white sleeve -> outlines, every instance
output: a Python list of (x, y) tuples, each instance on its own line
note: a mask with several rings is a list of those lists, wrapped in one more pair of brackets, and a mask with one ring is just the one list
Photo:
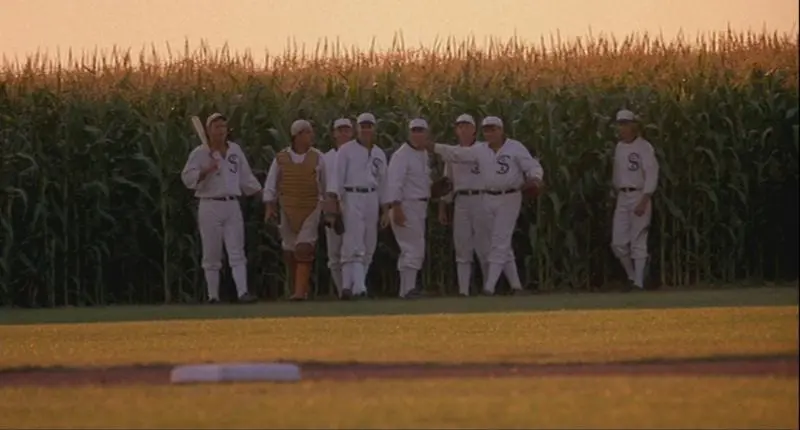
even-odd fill
[(435, 143), (434, 146), (434, 152), (440, 155), (445, 162), (454, 163), (473, 163), (477, 162), (477, 158), (475, 150), (476, 146), (464, 147)]
[[(379, 173), (379, 181), (378, 186), (379, 200), (381, 205), (391, 203), (392, 201), (390, 193), (392, 192), (389, 187), (394, 187), (394, 183), (392, 179), (389, 175), (389, 169), (386, 158), (385, 153), (381, 152), (384, 163), (382, 163), (383, 167)], [(395, 153), (391, 159), (394, 160), (397, 154)], [(403, 185), (400, 182), (398, 186)]]
[(202, 162), (203, 155), (203, 151), (195, 148), (190, 154), (181, 174), (181, 178), (184, 185), (191, 190), (196, 190), (200, 184), (200, 173), (204, 166)]
[(239, 172), (239, 179), (241, 191), (247, 196), (255, 194), (262, 190), (261, 185), (253, 173), (246, 156), (240, 148), (241, 168)]
[(659, 175), (659, 166), (654, 149), (648, 142), (647, 146), (648, 150), (644, 151), (643, 166), (645, 177), (644, 194), (650, 194), (654, 193), (657, 187)]
[(402, 188), (408, 166), (406, 154), (407, 153), (398, 151), (394, 153), (388, 166), (387, 179), (388, 184), (385, 188), (381, 199), (381, 203), (384, 204), (402, 200)]
[(277, 199), (277, 182), (280, 171), (280, 167), (277, 161), (277, 157), (273, 160), (268, 172), (263, 189), (263, 194), (262, 198), (263, 202), (275, 202)]
[(534, 158), (527, 149), (520, 143), (517, 147), (517, 151), (516, 158), (520, 168), (522, 171), (526, 180), (531, 179), (535, 179), (542, 180), (544, 175), (543, 169), (538, 159)]

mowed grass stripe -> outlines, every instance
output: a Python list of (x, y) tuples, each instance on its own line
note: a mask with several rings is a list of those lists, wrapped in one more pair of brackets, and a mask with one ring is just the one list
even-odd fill
[(0, 412), (4, 425), (13, 428), (304, 428), (690, 428), (797, 428), (797, 381), (765, 378), (708, 378), (597, 377), (593, 378), (499, 379), (331, 382), (304, 382), (297, 384), (245, 384), (192, 387), (12, 388), (0, 389)]
[(730, 355), (761, 355), (798, 353), (797, 306), (652, 310), (558, 311), (527, 313), (505, 313), (355, 317), (279, 318), (42, 325), (0, 327), (0, 337), (3, 341), (0, 368), (63, 365), (103, 366), (150, 363), (183, 363), (262, 360), (395, 362), (525, 362), (548, 363), (684, 358)]
[(782, 287), (670, 291), (624, 294), (617, 293), (540, 295), (531, 297), (451, 298), (433, 298), (416, 301), (405, 301), (389, 299), (358, 302), (344, 302), (328, 301), (303, 303), (271, 302), (248, 306), (232, 305), (203, 306), (195, 305), (157, 306), (115, 306), (92, 308), (26, 309), (3, 309), (0, 313), (0, 325), (52, 323), (78, 323), (124, 321), (169, 320), (281, 317), (316, 317), (388, 315), (409, 315), (547, 311), (565, 309), (653, 309), (752, 306), (775, 306), (798, 305), (797, 282)]

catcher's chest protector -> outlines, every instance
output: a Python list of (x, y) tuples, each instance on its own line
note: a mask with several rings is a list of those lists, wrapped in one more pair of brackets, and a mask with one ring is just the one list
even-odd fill
[(309, 150), (301, 163), (294, 163), (288, 151), (280, 151), (276, 157), (281, 173), (278, 183), (279, 202), (292, 230), (298, 234), (304, 222), (316, 208), (318, 204), (317, 166), (319, 154), (315, 151)]

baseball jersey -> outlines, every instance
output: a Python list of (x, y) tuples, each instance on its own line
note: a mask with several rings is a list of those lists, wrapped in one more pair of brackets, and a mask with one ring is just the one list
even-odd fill
[(486, 142), (477, 142), (469, 147), (464, 147), (439, 144), (434, 144), (434, 151), (442, 156), (445, 162), (460, 164), (465, 164), (477, 165), (481, 181), (484, 185), (483, 189), (491, 191), (503, 191), (521, 188), (527, 179), (543, 179), (544, 173), (542, 166), (519, 141), (507, 138), (496, 154)]
[(332, 180), (327, 186), (327, 193), (334, 193), (341, 198), (349, 187), (374, 189), (378, 194), (381, 204), (387, 203), (386, 196), (386, 176), (387, 166), (385, 153), (381, 148), (374, 146), (369, 150), (355, 139), (342, 145), (337, 151), (335, 163), (335, 170), (331, 176)]
[[(281, 169), (276, 157), (272, 162), (264, 186), (262, 198), (263, 202), (269, 202), (276, 201), (278, 197), (277, 183), (280, 176)], [(310, 148), (309, 151), (314, 151), (318, 153), (316, 172), (316, 179), (318, 186), (320, 200), (325, 192), (326, 173), (323, 154), (315, 148)], [(293, 163), (301, 163), (305, 160), (306, 154), (299, 154), (295, 152), (289, 147), (281, 151), (288, 152)]]
[(659, 166), (652, 145), (645, 139), (639, 137), (630, 143), (618, 142), (615, 149), (613, 171), (613, 184), (615, 189), (630, 188), (642, 190), (647, 194), (652, 194), (657, 187), (659, 171)]
[(394, 153), (389, 163), (387, 175), (387, 202), (393, 202), (398, 201), (426, 199), (430, 197), (431, 180), (430, 175), (429, 156), (426, 150), (418, 150), (405, 143)]
[[(447, 162), (445, 166), (444, 176), (450, 179), (453, 185), (453, 191), (442, 198), (445, 202), (451, 202), (454, 196), (454, 192), (468, 190), (480, 190), (484, 188), (481, 179), (480, 170), (477, 163), (451, 163)], [(476, 140), (470, 147), (479, 143)]]
[[(196, 147), (190, 154), (181, 174), (182, 181), (187, 188), (195, 191), (194, 195), (199, 198), (218, 198), (254, 194), (261, 190), (261, 186), (258, 180), (254, 175), (243, 151), (239, 145), (233, 142), (227, 142), (228, 148), (224, 156), (218, 151), (212, 151), (208, 145), (204, 144)], [(207, 175), (201, 182), (199, 173), (208, 166), (213, 158), (219, 162), (217, 171)]]

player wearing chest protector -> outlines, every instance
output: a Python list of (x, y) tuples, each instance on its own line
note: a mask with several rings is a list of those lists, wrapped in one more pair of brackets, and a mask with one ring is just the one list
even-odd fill
[(652, 214), (651, 198), (657, 187), (659, 171), (659, 167), (652, 145), (639, 135), (639, 123), (634, 113), (628, 110), (622, 110), (617, 113), (616, 119), (620, 140), (615, 147), (613, 170), (613, 185), (616, 196), (616, 204), (613, 217), (612, 250), (621, 263), (632, 286), (640, 289), (644, 289), (645, 268), (648, 256), (647, 247), (648, 230)]
[(339, 201), (344, 225), (340, 255), (342, 275), (342, 298), (363, 297), (367, 295), (366, 276), (376, 248), (378, 227), (379, 222), (384, 227), (388, 225), (388, 203), (386, 199), (386, 175), (387, 165), (385, 152), (374, 145), (376, 118), (370, 113), (362, 113), (357, 119), (357, 140), (353, 140), (342, 145), (337, 152), (334, 180), (326, 187), (330, 197)]
[(487, 229), (487, 272), (484, 280), (483, 293), (487, 295), (494, 295), (496, 284), (501, 274), (505, 275), (515, 295), (523, 292), (512, 247), (512, 238), (522, 201), (521, 189), (529, 187), (541, 188), (544, 172), (540, 164), (520, 142), (505, 137), (502, 119), (491, 116), (482, 120), (482, 129), (486, 142), (477, 143), (469, 147), (454, 146), (439, 144), (434, 145), (434, 151), (442, 156), (445, 162), (477, 164), (485, 188), (482, 197), (485, 213)]
[[(445, 176), (452, 181), (453, 191), (446, 196), (440, 201), (438, 214), (439, 222), (445, 225), (450, 223), (447, 207), (449, 203), (453, 205), (452, 223), (459, 294), (463, 296), (469, 296), (469, 292), (474, 254), (477, 255), (483, 277), (487, 276), (488, 269), (486, 265), (486, 250), (487, 229), (482, 194), (484, 188), (477, 163), (445, 163)], [(458, 146), (466, 148), (471, 147), (476, 144), (476, 125), (472, 116), (465, 114), (458, 117), (455, 124), (458, 141)]]
[(216, 113), (208, 117), (205, 124), (208, 144), (202, 144), (192, 151), (181, 175), (182, 181), (187, 188), (195, 191), (195, 197), (199, 198), (198, 215), (198, 222), (202, 246), (202, 265), (206, 279), (209, 304), (219, 302), (219, 286), (222, 261), (223, 244), (226, 251), (240, 302), (245, 303), (255, 302), (256, 298), (248, 292), (246, 261), (244, 247), (244, 225), (238, 197), (242, 195), (252, 195), (261, 191), (261, 185), (253, 174), (244, 153), (238, 144), (227, 141), (228, 128), (226, 119), (222, 114)]
[[(342, 239), (342, 235), (336, 232), (335, 223), (343, 221), (336, 218), (341, 216), (341, 208), (335, 196), (327, 195), (325, 203), (328, 209), (326, 209), (326, 228), (325, 226), (328, 263), (328, 267), (338, 295), (341, 298), (342, 288), (341, 253)], [(326, 168), (327, 182), (331, 183), (335, 180), (334, 169), (336, 157), (339, 148), (344, 144), (353, 139), (353, 130), (351, 120), (346, 118), (340, 118), (333, 122), (333, 131), (334, 145), (329, 151), (325, 153), (324, 160)]]
[(308, 299), (310, 276), (318, 237), (322, 200), (325, 187), (325, 171), (322, 153), (313, 147), (314, 132), (310, 123), (305, 120), (297, 120), (291, 126), (290, 131), (292, 142), (291, 146), (279, 152), (274, 159), (265, 182), (263, 199), (266, 206), (265, 220), (269, 221), (279, 214), (279, 227), (284, 255), (284, 262), (293, 281), (293, 293), (289, 300), (299, 301)]
[(431, 184), (428, 149), (429, 144), (428, 123), (423, 119), (418, 118), (409, 122), (410, 137), (408, 142), (401, 145), (391, 158), (388, 169), (387, 197), (390, 202), (390, 223), (400, 250), (397, 266), (400, 278), (399, 298), (410, 298), (418, 295), (416, 284), (417, 275), (422, 266), (425, 256), (425, 239), (428, 202), (431, 196)]

